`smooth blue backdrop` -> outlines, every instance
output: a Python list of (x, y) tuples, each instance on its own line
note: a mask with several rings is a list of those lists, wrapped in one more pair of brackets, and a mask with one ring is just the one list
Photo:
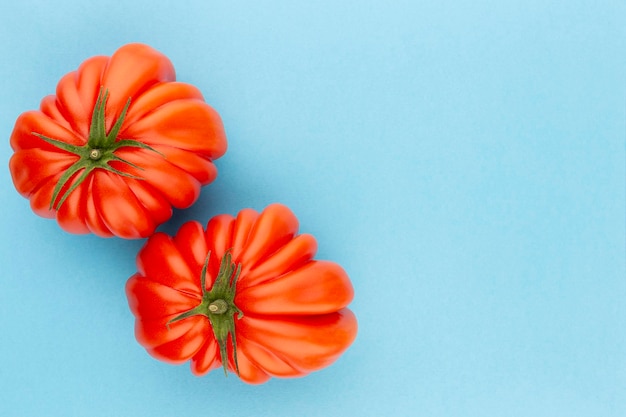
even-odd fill
[[(626, 153), (626, 3), (622, 1), (403, 0), (379, 1), (135, 1), (19, 0), (0, 4), (0, 138), (2, 216), (0, 220), (0, 415), (5, 416), (436, 416), (589, 416), (620, 417), (626, 415)], [(196, 379), (185, 366), (174, 367), (153, 360), (133, 339), (133, 319), (125, 303), (124, 282), (134, 271), (134, 255), (144, 242), (68, 235), (53, 222), (36, 217), (13, 188), (7, 166), (11, 153), (8, 140), (16, 117), (53, 91), (59, 78), (90, 55), (109, 54), (126, 42), (146, 42), (170, 56), (181, 80), (197, 85), (223, 117), (231, 148), (218, 162), (219, 178), (190, 210), (179, 211), (161, 230), (172, 232), (183, 222), (250, 207), (261, 209), (275, 200), (289, 205), (300, 218), (302, 231), (315, 234), (320, 244), (319, 257), (338, 261), (350, 273), (357, 294), (352, 306), (360, 321), (357, 341), (335, 365), (303, 379), (272, 381), (262, 386), (248, 386), (218, 372)]]

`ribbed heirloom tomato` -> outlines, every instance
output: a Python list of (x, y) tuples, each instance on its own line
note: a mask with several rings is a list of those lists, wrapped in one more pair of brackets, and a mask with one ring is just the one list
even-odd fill
[(10, 161), (10, 171), (17, 191), (28, 199), (35, 213), (46, 218), (55, 218), (63, 229), (72, 233), (92, 233), (105, 237), (141, 238), (151, 235), (157, 226), (171, 217), (172, 207), (183, 208), (190, 206), (198, 198), (201, 186), (212, 182), (217, 174), (213, 161), (225, 153), (227, 145), (223, 125), (217, 112), (206, 103), (198, 89), (188, 84), (176, 82), (174, 66), (166, 56), (146, 45), (130, 44), (122, 47), (110, 57), (96, 56), (86, 60), (78, 69), (65, 75), (58, 84), (56, 94), (43, 98), (39, 111), (28, 111), (19, 116), (10, 139), (11, 146), (15, 152)]
[(353, 313), (346, 307), (353, 298), (353, 288), (345, 271), (337, 263), (313, 259), (317, 248), (316, 240), (309, 234), (297, 235), (298, 221), (288, 207), (273, 203), (260, 214), (251, 209), (244, 209), (237, 216), (219, 215), (210, 220), (205, 230), (200, 223), (194, 221), (184, 224), (174, 237), (158, 232), (150, 238), (137, 256), (138, 272), (128, 280), (126, 290), (130, 308), (136, 318), (135, 331), (137, 340), (150, 354), (158, 359), (175, 364), (191, 361), (191, 371), (197, 375), (202, 375), (217, 367), (237, 373), (247, 383), (263, 383), (271, 377), (298, 377), (330, 365), (346, 350), (356, 337), (357, 322)]

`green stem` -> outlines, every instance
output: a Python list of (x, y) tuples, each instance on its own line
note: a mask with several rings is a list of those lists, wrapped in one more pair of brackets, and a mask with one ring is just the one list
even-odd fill
[(167, 324), (175, 322), (194, 316), (201, 315), (207, 317), (211, 325), (220, 350), (220, 355), (225, 375), (227, 375), (228, 365), (227, 343), (230, 336), (233, 347), (233, 356), (236, 372), (239, 376), (235, 330), (235, 313), (238, 319), (244, 315), (234, 302), (237, 281), (241, 272), (241, 265), (233, 264), (231, 255), (228, 251), (221, 260), (218, 275), (210, 291), (206, 291), (206, 277), (210, 253), (207, 256), (201, 272), (200, 281), (202, 293), (202, 302), (192, 309), (182, 313), (171, 320)]
[[(119, 117), (109, 132), (106, 132), (106, 119), (105, 110), (109, 94), (108, 90), (101, 88), (92, 115), (88, 140), (86, 145), (82, 146), (73, 145), (53, 138), (48, 137), (36, 132), (32, 132), (35, 136), (63, 151), (76, 155), (80, 158), (66, 170), (54, 187), (49, 209), (58, 210), (73, 191), (85, 181), (94, 170), (101, 169), (123, 176), (138, 179), (142, 179), (114, 168), (109, 164), (113, 161), (118, 161), (139, 170), (143, 169), (119, 157), (115, 153), (118, 149), (126, 147), (134, 147), (153, 151), (163, 155), (144, 143), (135, 140), (125, 139), (117, 140), (124, 122), (131, 100), (129, 98)], [(82, 172), (63, 195), (59, 195), (62, 190), (78, 173)]]

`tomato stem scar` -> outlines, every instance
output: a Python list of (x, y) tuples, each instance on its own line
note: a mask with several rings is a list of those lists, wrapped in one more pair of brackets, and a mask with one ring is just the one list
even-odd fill
[(92, 149), (89, 154), (89, 158), (92, 160), (99, 160), (102, 156), (102, 152), (98, 149)]
[(218, 299), (209, 304), (208, 308), (211, 313), (216, 314), (224, 314), (228, 309), (228, 303), (222, 299)]

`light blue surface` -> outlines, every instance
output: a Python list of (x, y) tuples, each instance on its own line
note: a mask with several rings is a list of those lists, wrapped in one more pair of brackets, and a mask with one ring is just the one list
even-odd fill
[[(626, 4), (622, 1), (231, 1), (102, 2), (23, 0), (0, 4), (0, 137), (2, 211), (0, 253), (0, 415), (5, 416), (420, 416), (589, 416), (620, 417), (626, 415), (626, 169)], [(133, 322), (122, 288), (134, 269), (134, 255), (144, 242), (66, 235), (54, 222), (36, 217), (12, 186), (7, 166), (11, 154), (8, 139), (18, 113), (36, 107), (43, 96), (53, 92), (59, 78), (89, 56), (110, 53), (126, 42), (146, 42), (172, 58), (180, 80), (197, 85), (223, 117), (231, 148), (218, 163), (219, 177), (193, 208), (179, 212), (162, 230), (173, 232), (183, 222), (250, 207), (261, 209), (275, 200), (289, 205), (299, 217), (302, 231), (313, 233), (320, 243), (319, 257), (338, 261), (350, 273), (357, 294), (352, 306), (361, 324), (357, 341), (334, 366), (303, 379), (274, 380), (262, 386), (248, 386), (217, 371), (204, 378), (193, 377), (186, 366), (172, 367), (151, 359), (133, 338)]]

